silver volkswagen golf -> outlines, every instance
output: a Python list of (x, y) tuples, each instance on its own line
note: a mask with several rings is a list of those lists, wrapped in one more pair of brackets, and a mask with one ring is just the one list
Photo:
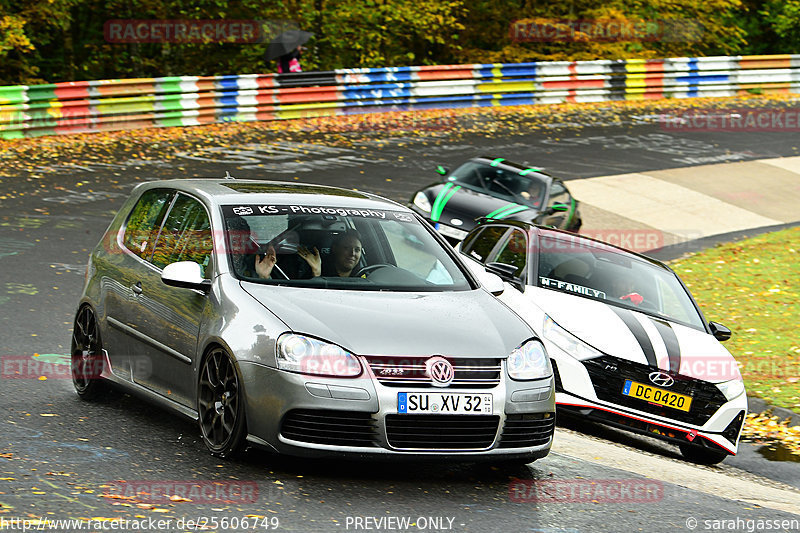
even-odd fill
[(249, 444), (281, 453), (308, 456), (338, 455), (484, 458), (530, 461), (546, 456), (551, 446), (555, 420), (554, 381), (545, 347), (528, 325), (489, 292), (491, 274), (483, 287), (454, 251), (408, 208), (371, 194), (322, 186), (228, 179), (188, 179), (146, 183), (136, 187), (90, 256), (86, 282), (75, 319), (72, 352), (73, 383), (80, 397), (89, 400), (102, 393), (110, 382), (197, 421), (205, 444), (214, 456), (228, 457)]

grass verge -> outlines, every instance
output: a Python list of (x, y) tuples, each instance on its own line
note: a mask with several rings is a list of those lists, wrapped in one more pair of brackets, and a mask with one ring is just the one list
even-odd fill
[[(748, 393), (762, 398), (771, 404), (800, 412), (800, 340), (797, 335), (797, 328), (800, 323), (800, 228), (792, 228), (732, 243), (723, 244), (672, 263), (672, 267), (688, 286), (709, 320), (721, 322), (732, 329), (733, 335), (725, 345), (737, 359)], [(791, 453), (800, 455), (800, 426), (793, 426), (770, 413), (751, 413), (746, 420), (742, 439), (756, 442), (779, 442)]]
[(672, 263), (672, 267), (688, 286), (708, 320), (720, 322), (732, 329), (733, 335), (725, 345), (737, 359), (748, 393), (762, 398), (771, 404), (800, 412), (800, 340), (797, 334), (800, 314), (800, 228), (792, 228), (732, 243), (723, 244)]

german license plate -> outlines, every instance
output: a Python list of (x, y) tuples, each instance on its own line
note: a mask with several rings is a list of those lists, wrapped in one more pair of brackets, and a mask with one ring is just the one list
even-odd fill
[(690, 396), (674, 393), (670, 391), (654, 387), (629, 380), (626, 379), (622, 394), (657, 404), (676, 409), (689, 412), (692, 399)]
[(479, 394), (461, 393), (418, 393), (398, 392), (398, 400), (397, 413), (402, 414), (462, 414), (466, 415), (475, 414), (492, 414), (492, 394), (484, 393)]
[(435, 227), (442, 235), (453, 238), (458, 240), (462, 240), (466, 236), (468, 232), (458, 229), (439, 223)]

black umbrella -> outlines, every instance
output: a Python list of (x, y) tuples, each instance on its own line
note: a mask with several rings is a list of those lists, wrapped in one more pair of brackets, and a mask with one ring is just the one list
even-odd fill
[(288, 53), (307, 42), (313, 35), (313, 33), (300, 30), (289, 30), (280, 34), (270, 42), (266, 55), (267, 59), (275, 59)]

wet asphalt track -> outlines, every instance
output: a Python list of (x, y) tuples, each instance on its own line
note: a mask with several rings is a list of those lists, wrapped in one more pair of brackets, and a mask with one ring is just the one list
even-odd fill
[[(526, 467), (512, 469), (470, 465), (407, 465), (309, 461), (270, 456), (255, 450), (232, 462), (219, 462), (206, 453), (194, 425), (123, 394), (114, 394), (103, 403), (87, 404), (76, 399), (69, 380), (52, 375), (50, 379), (0, 379), (0, 399), (3, 409), (0, 431), (0, 517), (141, 517), (161, 519), (255, 515), (278, 518), (282, 531), (354, 531), (355, 517), (411, 517), (411, 530), (458, 531), (683, 531), (688, 517), (724, 519), (799, 518), (794, 515), (728, 500), (668, 484), (638, 502), (514, 502), (509, 491), (511, 480), (596, 480), (623, 479), (646, 483), (640, 476), (555, 454)], [(450, 143), (447, 139), (418, 136), (337, 148), (288, 144), (272, 138), (257, 146), (229, 145), (192, 151), (168, 163), (120, 159), (115, 165), (61, 166), (52, 162), (36, 171), (38, 178), (2, 173), (3, 209), (0, 221), (0, 303), (2, 307), (3, 355), (27, 358), (37, 354), (66, 354), (86, 257), (134, 183), (145, 179), (224, 175), (226, 170), (238, 177), (284, 179), (351, 187), (406, 201), (413, 190), (436, 179), (431, 170), (437, 163), (452, 166), (474, 154), (488, 154), (534, 164), (567, 179), (730, 161), (797, 155), (800, 139), (786, 133), (673, 133), (651, 124), (627, 124), (576, 129), (570, 126), (510, 137), (469, 136)], [(120, 486), (118, 480), (226, 480), (257, 487), (257, 501), (161, 502), (105, 498)], [(752, 446), (742, 459), (726, 459), (725, 471), (731, 472), (739, 460), (745, 470), (769, 472)], [(799, 486), (798, 464), (781, 463), (780, 478)], [(671, 452), (642, 439), (640, 446), (670, 456)], [(591, 430), (606, 438), (621, 438), (601, 428)]]

